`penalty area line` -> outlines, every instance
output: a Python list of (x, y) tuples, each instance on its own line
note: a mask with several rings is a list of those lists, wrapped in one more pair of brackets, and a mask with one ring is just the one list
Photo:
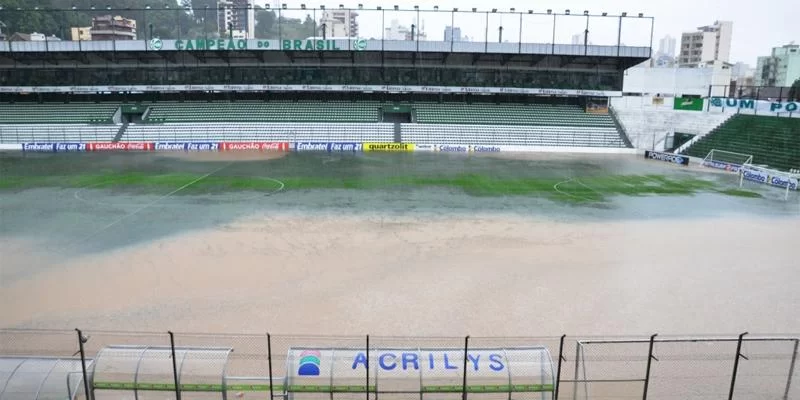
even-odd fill
[(97, 230), (77, 241), (72, 243), (73, 244), (83, 242), (92, 238), (108, 229), (129, 218), (136, 215), (142, 211), (175, 194), (199, 182), (231, 165), (231, 162), (191, 181), (166, 194), (161, 196), (150, 202), (121, 217), (120, 217), (101, 228)]

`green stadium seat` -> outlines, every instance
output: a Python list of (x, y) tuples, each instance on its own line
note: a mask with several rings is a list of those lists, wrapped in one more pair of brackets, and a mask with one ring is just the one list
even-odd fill
[(739, 114), (733, 117), (688, 148), (684, 153), (693, 156), (703, 158), (714, 149), (753, 155), (753, 164), (766, 165), (778, 169), (787, 170), (800, 168), (800, 118), (782, 118), (767, 116), (760, 116)]
[(112, 123), (112, 118), (120, 106), (115, 103), (47, 103), (43, 104), (35, 103), (14, 103), (12, 104), (0, 104), (0, 124), (54, 124)]
[(371, 101), (357, 102), (334, 101), (330, 102), (304, 101), (297, 102), (285, 101), (271, 101), (267, 102), (213, 102), (156, 103), (150, 106), (145, 118), (146, 122), (173, 123), (206, 122), (313, 122), (346, 123), (379, 122), (379, 115), (380, 103)]
[(601, 127), (615, 127), (612, 118), (608, 115), (587, 114), (580, 106), (527, 104), (461, 103), (415, 103), (414, 108), (417, 122), (435, 124), (487, 124), (510, 125), (563, 126)]

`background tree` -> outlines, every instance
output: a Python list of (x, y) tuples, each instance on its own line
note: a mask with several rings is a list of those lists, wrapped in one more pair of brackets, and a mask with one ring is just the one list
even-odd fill
[[(103, 3), (96, 0), (36, 0), (36, 6), (41, 9), (37, 11), (30, 10), (32, 0), (0, 0), (0, 5), (4, 6), (0, 13), (0, 18), (7, 26), (4, 30), (8, 36), (16, 32), (27, 33), (37, 32), (70, 40), (70, 27), (86, 27), (91, 26), (92, 17), (104, 15), (120, 16), (137, 20), (138, 39), (147, 39), (154, 37), (169, 39), (218, 36), (217, 18), (218, 14), (217, 0), (107, 0)], [(256, 8), (255, 36), (261, 39), (275, 39), (280, 38), (303, 39), (307, 37), (321, 35), (314, 19), (308, 13), (304, 19), (280, 17), (275, 11)], [(105, 4), (101, 7), (96, 7), (100, 3)], [(152, 24), (152, 35), (149, 29)]]
[[(137, 20), (138, 37), (142, 39), (149, 36), (149, 25), (153, 24), (153, 36), (165, 38), (189, 37), (190, 32), (202, 31), (203, 24), (197, 20), (196, 10), (199, 3), (202, 7), (211, 2), (216, 3), (212, 0), (173, 0), (106, 0), (99, 8), (97, 0), (75, 0), (68, 2), (61, 0), (37, 0), (35, 5), (41, 9), (39, 11), (30, 10), (33, 2), (29, 0), (0, 0), (3, 8), (0, 12), (0, 20), (6, 24), (9, 36), (15, 32), (28, 33), (38, 32), (48, 35), (55, 35), (63, 39), (69, 39), (70, 27), (84, 27), (91, 26), (91, 17), (105, 15), (120, 16)], [(209, 18), (216, 21), (216, 4), (213, 9), (213, 17)], [(216, 23), (212, 28), (216, 32)], [(144, 9), (149, 5), (150, 10)], [(182, 6), (188, 6), (188, 10)]]
[(256, 38), (263, 39), (276, 39), (281, 38), (300, 39), (304, 39), (311, 36), (318, 36), (315, 32), (316, 24), (313, 18), (307, 14), (304, 20), (297, 18), (292, 18), (278, 17), (278, 14), (272, 10), (258, 9), (255, 15), (256, 22), (255, 33)]
[(789, 92), (789, 99), (793, 101), (800, 101), (800, 78), (798, 78), (792, 85)]

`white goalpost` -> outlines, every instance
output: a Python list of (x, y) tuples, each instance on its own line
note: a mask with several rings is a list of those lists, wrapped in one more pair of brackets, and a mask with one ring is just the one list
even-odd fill
[(754, 165), (750, 164), (746, 164), (740, 169), (739, 176), (739, 188), (743, 186), (745, 180), (769, 185), (781, 188), (785, 188), (784, 201), (788, 200), (790, 191), (794, 191), (798, 190), (798, 175)]
[(755, 182), (785, 189), (784, 200), (788, 200), (790, 191), (797, 191), (800, 187), (800, 175), (768, 168), (763, 166), (753, 165), (753, 155), (716, 149), (712, 149), (703, 160), (702, 165), (705, 167), (720, 169), (739, 174), (739, 188), (743, 187), (745, 181)]
[(712, 149), (703, 160), (702, 166), (735, 172), (739, 172), (742, 166), (752, 164), (753, 156), (748, 154), (734, 152), (715, 149)]

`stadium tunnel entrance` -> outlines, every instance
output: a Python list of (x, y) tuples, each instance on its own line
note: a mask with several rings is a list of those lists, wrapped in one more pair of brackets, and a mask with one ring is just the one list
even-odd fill
[(385, 106), (381, 108), (381, 121), (387, 123), (409, 123), (413, 122), (413, 108), (409, 105), (392, 105), (390, 106)]

